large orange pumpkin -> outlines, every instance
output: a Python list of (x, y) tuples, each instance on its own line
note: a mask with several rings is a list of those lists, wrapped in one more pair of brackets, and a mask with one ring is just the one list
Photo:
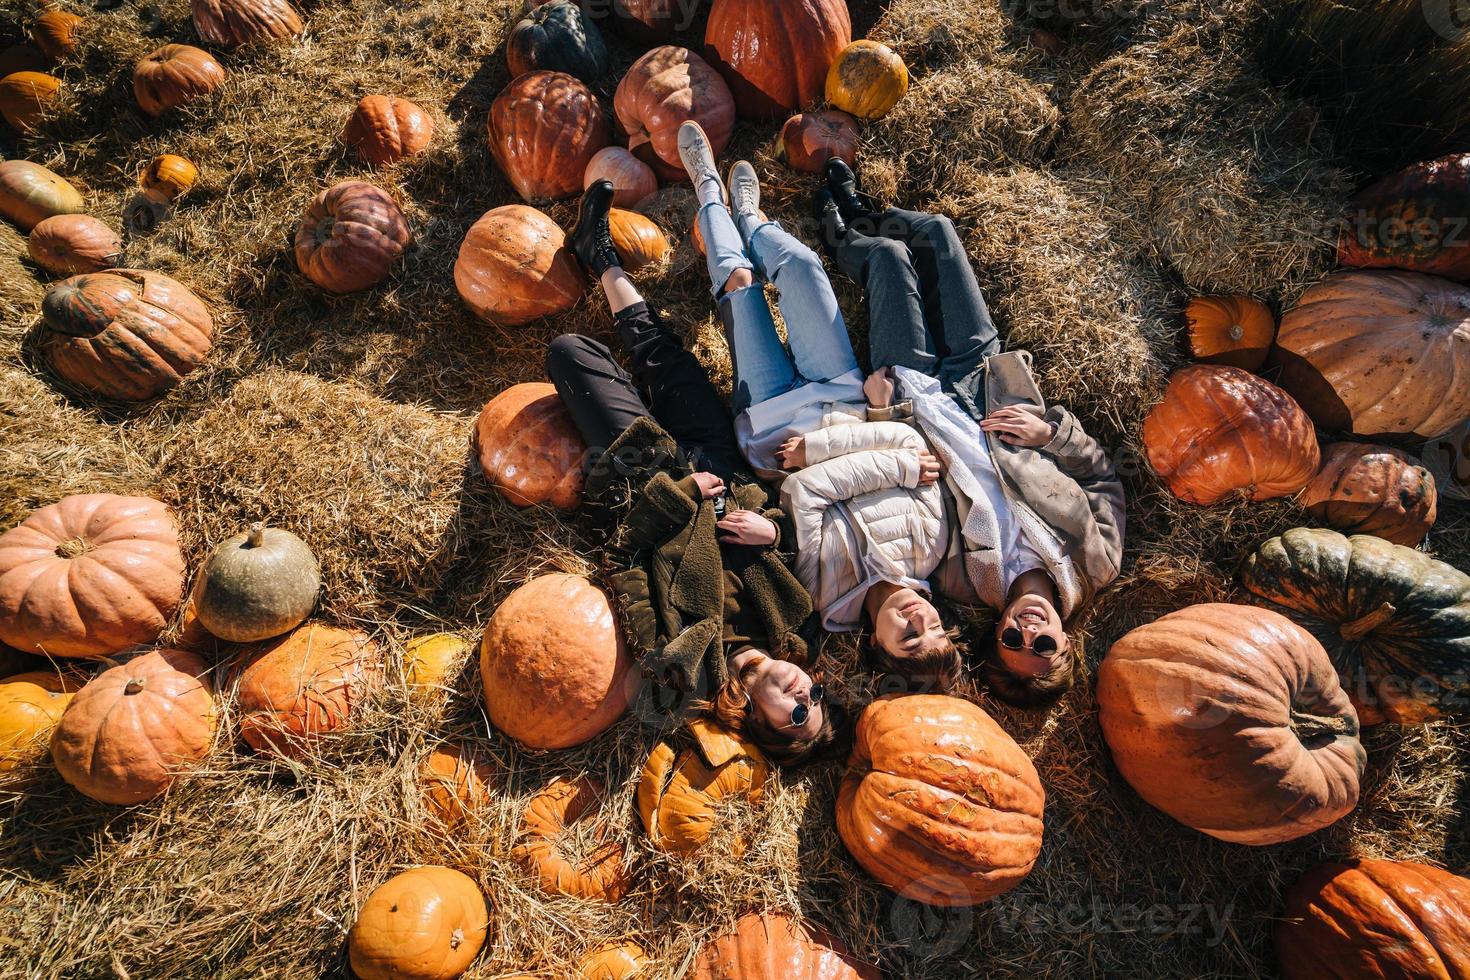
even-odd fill
[(1350, 272), (1337, 274), (1306, 291), (1281, 323), (1272, 360), (1281, 367), (1280, 382), (1321, 426), (1365, 436), (1412, 434), (1426, 439), (1442, 435), (1470, 416), (1470, 340), (1470, 289), (1437, 277), (1405, 272)]
[(642, 771), (636, 794), (636, 808), (651, 843), (661, 850), (682, 855), (702, 847), (714, 831), (721, 806), (728, 801), (744, 799), (753, 805), (762, 801), (771, 766), (759, 749), (739, 736), (703, 718), (695, 718), (686, 725), (692, 743), (679, 750), (671, 740), (661, 741), (652, 751)]
[(658, 179), (652, 168), (623, 147), (611, 146), (599, 151), (589, 163), (583, 177), (584, 190), (601, 180), (610, 180), (615, 188), (613, 204), (621, 208), (633, 207), (652, 195), (658, 190)]
[(169, 622), (182, 599), (184, 566), (173, 518), (164, 503), (148, 498), (103, 494), (74, 495), (34, 512), (21, 524), (0, 536), (0, 641), (23, 651), (51, 656), (88, 658), (108, 655), (155, 640)]
[(1030, 758), (984, 710), (969, 702), (942, 694), (883, 697), (865, 709), (856, 727), (855, 740), (837, 803), (837, 827), (844, 844), (860, 865), (885, 886), (906, 898), (941, 907), (967, 906), (986, 901), (1013, 888), (1028, 875), (1041, 849), (1045, 794)]
[(122, 253), (121, 238), (103, 222), (86, 215), (66, 214), (46, 218), (36, 224), (28, 238), (28, 252), (36, 263), (51, 272), (67, 276), (106, 270), (118, 266)]
[(130, 805), (150, 800), (165, 792), (180, 773), (209, 755), (217, 722), (213, 693), (207, 678), (208, 666), (198, 655), (183, 650), (156, 648), (142, 653), (97, 675), (74, 696), (53, 733), (50, 751), (57, 770), (68, 783), (91, 799), (118, 805)]
[(614, 208), (609, 212), (609, 226), (612, 239), (623, 266), (630, 273), (662, 261), (671, 250), (671, 246), (661, 229), (652, 220), (637, 212)]
[(1328, 526), (1348, 534), (1371, 534), (1401, 545), (1416, 545), (1424, 538), (1436, 520), (1437, 500), (1434, 477), (1411, 457), (1400, 450), (1363, 443), (1343, 442), (1327, 446), (1322, 469), (1308, 485), (1300, 501), (1309, 514)]
[(267, 41), (292, 37), (302, 33), (303, 25), (299, 14), (288, 0), (192, 0), (192, 16), (197, 33), (206, 43), (230, 49), (255, 41)]
[(363, 633), (309, 622), (283, 637), (244, 650), (235, 665), (242, 737), (253, 749), (286, 758), (300, 758), (308, 754), (322, 736), (345, 728), (383, 679), (378, 645)]
[(433, 119), (417, 105), (408, 99), (374, 94), (362, 98), (349, 118), (342, 137), (345, 144), (356, 149), (370, 166), (381, 167), (418, 153), (429, 145), (434, 131)]
[(1321, 864), (1305, 872), (1285, 894), (1285, 911), (1275, 927), (1275, 947), (1281, 974), (1287, 980), (1360, 980), (1364, 978), (1470, 978), (1470, 880), (1415, 861), (1357, 860)]
[(30, 232), (41, 220), (55, 215), (80, 213), (85, 210), (85, 204), (80, 194), (68, 181), (44, 167), (24, 160), (7, 160), (0, 163), (0, 215), (12, 222), (23, 232)]
[(41, 350), (52, 368), (70, 383), (97, 394), (122, 401), (145, 401), (174, 387), (203, 362), (212, 347), (213, 319), (207, 307), (186, 287), (161, 273), (119, 269), (68, 278), (52, 286), (43, 297)]
[(639, 679), (607, 595), (589, 580), (575, 575), (549, 573), (524, 584), (503, 601), (488, 623), (481, 647), (481, 677), (490, 721), (501, 731), (531, 748), (560, 749), (582, 744), (610, 728), (627, 711)]
[(829, 160), (835, 158), (842, 159), (850, 166), (855, 166), (860, 136), (856, 120), (845, 112), (834, 110), (828, 111), (798, 113), (785, 123), (778, 137), (777, 155), (795, 170), (812, 173), (821, 173)]
[(841, 941), (825, 931), (784, 914), (749, 913), (737, 920), (733, 929), (714, 938), (698, 951), (686, 980), (879, 980), (881, 973), (876, 967), (859, 961), (849, 955)]
[(216, 59), (206, 51), (189, 45), (167, 44), (148, 55), (136, 65), (133, 77), (134, 94), (141, 109), (150, 116), (157, 116), (168, 110), (209, 95), (223, 84), (226, 72)]
[(1470, 206), (1470, 153), (1456, 153), (1448, 156), (1417, 163), (1384, 177), (1360, 191), (1349, 203), (1347, 218), (1338, 242), (1337, 263), (1346, 268), (1396, 268), (1462, 280), (1470, 278), (1470, 244), (1465, 235), (1466, 208)]
[(1143, 424), (1143, 444), (1149, 463), (1176, 496), (1193, 504), (1210, 505), (1240, 492), (1257, 501), (1294, 494), (1308, 483), (1321, 465), (1320, 450), (1312, 423), (1295, 401), (1279, 388), (1238, 368), (1193, 364), (1173, 374), (1162, 402), (1151, 411)]
[(452, 980), (467, 971), (486, 942), (489, 929), (487, 902), (475, 881), (460, 871), (440, 866), (423, 866), (399, 873), (376, 888), (362, 906), (348, 936), (349, 962), (359, 980)]
[(295, 240), (295, 256), (302, 273), (327, 291), (340, 294), (370, 288), (387, 277), (393, 264), (413, 240), (408, 224), (393, 198), (384, 190), (366, 182), (349, 180), (338, 183), (318, 194), (298, 224)]
[(55, 112), (59, 104), (61, 83), (59, 79), (41, 72), (23, 71), (10, 74), (0, 80), (0, 114), (14, 129), (23, 134), (32, 132), (51, 114)]
[(1271, 310), (1262, 302), (1246, 295), (1208, 295), (1192, 297), (1186, 308), (1185, 313), (1191, 352), (1198, 362), (1236, 367), (1248, 371), (1255, 371), (1265, 363), (1276, 333), (1276, 322)]
[(620, 127), (628, 134), (628, 149), (665, 180), (684, 181), (688, 179), (678, 153), (677, 136), (680, 126), (689, 119), (701, 123), (718, 158), (734, 135), (735, 105), (728, 85), (704, 59), (683, 47), (663, 46), (648, 51), (630, 67), (615, 91), (614, 108)]
[(533, 797), (522, 819), (521, 833), (527, 840), (516, 848), (515, 857), (538, 874), (543, 887), (547, 891), (583, 899), (616, 903), (626, 895), (630, 882), (624, 862), (624, 848), (617, 840), (608, 838), (604, 828), (592, 831), (597, 838), (583, 854), (574, 853), (566, 845), (565, 839), (579, 822), (596, 819), (605, 796), (603, 785), (585, 776), (575, 780), (556, 780)]
[(426, 810), (445, 828), (452, 831), (463, 825), (465, 821), (488, 805), (492, 788), (496, 779), (496, 769), (489, 759), (468, 744), (448, 742), (432, 750), (421, 763), (418, 772), (419, 789)]
[(853, 42), (842, 50), (829, 69), (825, 82), (826, 101), (835, 108), (862, 119), (875, 120), (886, 116), (909, 90), (909, 73), (903, 59), (889, 47), (879, 42), (864, 39)]
[(51, 733), (75, 694), (82, 686), (81, 679), (53, 670), (40, 670), (11, 675), (0, 679), (0, 774), (7, 773), (22, 764), (43, 757), (48, 749)]
[(565, 246), (565, 235), (560, 227), (542, 212), (523, 205), (507, 205), (486, 213), (470, 228), (461, 244), (454, 270), (456, 288), (467, 306), (480, 318), (497, 325), (518, 326), (546, 316), (571, 310), (582, 297), (587, 289), (586, 279), (575, 257)]
[(590, 951), (578, 962), (573, 980), (629, 980), (646, 975), (645, 970), (651, 962), (644, 949), (635, 942), (608, 942)]
[(559, 199), (575, 195), (582, 190), (582, 177), (593, 155), (610, 144), (610, 124), (596, 97), (584, 83), (566, 73), (537, 71), (516, 78), (495, 100), (489, 112), (488, 131), (491, 154), (524, 200)]
[(1358, 739), (1359, 721), (1327, 653), (1311, 635), (1278, 613), (1228, 603), (1189, 606), (1130, 632), (1111, 646), (1099, 670), (1097, 694), (1101, 727), (1119, 771), (1144, 800), (1185, 825), (1222, 840), (1248, 845), (1268, 845), (1293, 840), (1332, 824), (1355, 807), (1367, 756)]
[(541, 382), (516, 384), (490, 400), (479, 415), (475, 429), (475, 439), (483, 473), (508, 501), (521, 508), (548, 502), (563, 510), (573, 510), (580, 504), (583, 484), (583, 463), (587, 450), (553, 385)]
[(852, 42), (852, 25), (846, 0), (714, 0), (705, 31), (706, 57), (721, 72), (732, 91), (742, 118), (772, 119), (820, 101), (824, 97), (829, 69), (842, 51)]

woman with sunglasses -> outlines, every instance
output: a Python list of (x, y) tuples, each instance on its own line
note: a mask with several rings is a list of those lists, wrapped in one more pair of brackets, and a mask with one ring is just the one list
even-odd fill
[[(1005, 352), (960, 238), (949, 218), (878, 206), (859, 191), (854, 173), (842, 160), (833, 159), (826, 167), (827, 187), (819, 191), (813, 204), (826, 248), (844, 273), (864, 287), (870, 315), (870, 353), (875, 370), (864, 385), (869, 407), (914, 420), (945, 467), (945, 486), (957, 508), (952, 537), (936, 582), (941, 593), (959, 602), (981, 603), (999, 611), (993, 651), (982, 660), (981, 673), (998, 697), (1017, 705), (1043, 705), (1058, 699), (1073, 683), (1071, 641), (1063, 625), (1116, 577), (1122, 559), (1125, 515), (1123, 489), (1105, 452), (1070, 412), (1043, 399), (1032, 374), (1030, 356), (1022, 351)], [(904, 664), (885, 664), (903, 674)]]
[(702, 706), (707, 716), (729, 729), (740, 733), (780, 765), (797, 765), (818, 758), (833, 758), (846, 753), (846, 744), (842, 737), (848, 730), (846, 714), (840, 706), (826, 702), (824, 686), (795, 664), (771, 658), (751, 647), (728, 658), (730, 678), (713, 699)]

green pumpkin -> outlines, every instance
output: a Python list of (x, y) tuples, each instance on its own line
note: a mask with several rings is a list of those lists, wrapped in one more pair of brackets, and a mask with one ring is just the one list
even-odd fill
[(1470, 576), (1419, 551), (1366, 535), (1347, 536), (1332, 530), (1298, 528), (1265, 542), (1243, 565), (1240, 578), (1251, 602), (1282, 612), (1313, 634), (1328, 651), (1363, 723), (1417, 724), (1465, 712), (1470, 705)]
[(298, 626), (312, 613), (320, 587), (319, 562), (306, 544), (293, 533), (255, 523), (247, 531), (223, 542), (212, 554), (201, 571), (193, 593), (194, 610), (200, 624), (212, 635), (230, 642), (254, 642), (282, 635)]
[(556, 0), (534, 8), (513, 27), (507, 39), (507, 59), (512, 79), (536, 70), (565, 72), (590, 85), (599, 82), (610, 70), (609, 53), (600, 31), (578, 4), (563, 0)]

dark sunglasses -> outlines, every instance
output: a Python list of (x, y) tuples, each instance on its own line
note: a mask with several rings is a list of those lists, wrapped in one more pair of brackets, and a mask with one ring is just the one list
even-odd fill
[[(1027, 649), (1024, 645), (1024, 637), (1020, 629), (1012, 627), (1002, 631), (1001, 638), (1002, 645), (1008, 649), (1021, 651)], [(1043, 656), (1056, 652), (1058, 645), (1056, 640), (1048, 634), (1042, 634), (1035, 639), (1030, 649), (1033, 653)]]
[[(801, 727), (809, 720), (811, 712), (811, 706), (822, 703), (825, 695), (825, 688), (823, 684), (815, 683), (811, 687), (809, 693), (809, 702), (796, 704), (791, 712), (790, 721), (790, 727)], [(753, 702), (747, 700), (747, 711), (753, 711), (754, 707)]]

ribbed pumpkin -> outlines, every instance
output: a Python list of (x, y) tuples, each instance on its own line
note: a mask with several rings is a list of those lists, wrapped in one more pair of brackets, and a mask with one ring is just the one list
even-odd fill
[(610, 728), (626, 711), (639, 681), (606, 593), (584, 577), (549, 573), (522, 585), (503, 601), (489, 621), (481, 646), (481, 677), (490, 721), (503, 733), (534, 749), (560, 749), (582, 744)]
[(343, 132), (343, 142), (357, 151), (370, 166), (381, 167), (421, 152), (430, 144), (434, 130), (433, 120), (423, 109), (408, 99), (374, 94), (362, 98), (349, 118)]
[(85, 22), (84, 18), (63, 10), (47, 10), (39, 15), (32, 24), (30, 34), (35, 45), (51, 59), (60, 60), (73, 52), (77, 44), (77, 31)]
[(32, 132), (59, 107), (61, 83), (59, 79), (41, 72), (21, 71), (0, 78), (0, 114), (14, 129), (23, 134)]
[(1242, 566), (1240, 578), (1250, 600), (1285, 613), (1315, 636), (1328, 652), (1364, 724), (1415, 724), (1463, 712), (1470, 689), (1470, 576), (1419, 551), (1366, 535), (1346, 536), (1331, 530), (1298, 528), (1266, 541)]
[(613, 242), (624, 268), (631, 273), (662, 261), (671, 250), (671, 246), (663, 232), (652, 220), (637, 212), (614, 208), (609, 213), (609, 226)]
[(533, 797), (522, 819), (521, 834), (526, 840), (515, 849), (514, 856), (538, 875), (545, 891), (588, 900), (616, 903), (626, 895), (630, 882), (624, 863), (624, 848), (618, 841), (609, 839), (605, 828), (594, 827), (591, 833), (595, 840), (588, 845), (584, 853), (577, 853), (567, 847), (565, 838), (576, 833), (573, 825), (589, 820), (596, 824), (605, 793), (601, 783), (584, 776), (575, 780), (556, 780)]
[(214, 57), (200, 48), (179, 44), (167, 44), (148, 55), (136, 65), (133, 77), (133, 89), (140, 108), (151, 117), (209, 95), (221, 86), (226, 78), (224, 69)]
[(173, 517), (163, 503), (149, 498), (103, 494), (72, 495), (32, 513), (24, 522), (0, 536), (0, 641), (21, 651), (61, 657), (100, 657), (153, 641), (168, 624), (182, 599), (184, 566)]
[(146, 194), (160, 201), (173, 201), (184, 195), (197, 181), (198, 169), (189, 159), (173, 154), (163, 154), (156, 157), (146, 166), (139, 179), (139, 185)]
[(367, 182), (349, 180), (338, 183), (318, 194), (298, 224), (295, 239), (295, 256), (302, 273), (324, 289), (339, 294), (370, 288), (388, 276), (393, 265), (413, 240), (408, 224), (397, 204), (387, 192)]
[(987, 713), (972, 703), (944, 695), (885, 696), (865, 709), (857, 724), (854, 744), (837, 803), (837, 828), (846, 847), (861, 866), (887, 888), (911, 900), (942, 907), (962, 907), (984, 902), (1013, 888), (1028, 875), (1041, 849), (1045, 794), (1029, 757)]
[(211, 349), (213, 321), (208, 308), (182, 284), (156, 272), (119, 269), (68, 278), (50, 287), (42, 301), (41, 351), (58, 375), (78, 387), (119, 401), (145, 401), (174, 387), (203, 362)]
[(646, 975), (645, 970), (651, 962), (642, 947), (632, 942), (609, 942), (590, 951), (578, 962), (573, 980), (632, 980)]
[(1276, 334), (1276, 322), (1271, 310), (1262, 302), (1246, 295), (1208, 295), (1192, 297), (1185, 310), (1190, 349), (1195, 360), (1204, 363), (1230, 366), (1249, 371), (1258, 370), (1265, 362)]
[(879, 980), (881, 973), (876, 967), (861, 962), (850, 956), (840, 940), (823, 930), (783, 914), (749, 913), (739, 918), (732, 929), (716, 937), (698, 951), (686, 980)]
[(699, 55), (681, 47), (663, 46), (648, 51), (630, 67), (615, 91), (614, 108), (619, 124), (628, 135), (628, 150), (653, 168), (662, 179), (687, 182), (687, 174), (681, 162), (677, 143), (679, 127), (689, 119), (698, 122), (705, 130), (716, 158), (722, 153), (733, 135), (736, 108), (729, 87), (717, 72)]
[(195, 28), (201, 39), (209, 44), (230, 49), (252, 42), (290, 38), (302, 33), (304, 28), (299, 13), (287, 0), (192, 0), (192, 17)]
[(484, 897), (475, 881), (460, 871), (440, 866), (424, 866), (399, 873), (378, 886), (365, 901), (349, 933), (347, 944), (351, 969), (360, 980), (452, 980), (466, 972), (485, 944), (489, 930), (488, 909)]
[(418, 772), (418, 784), (425, 809), (445, 829), (452, 831), (462, 826), (465, 821), (488, 806), (497, 776), (496, 769), (488, 758), (464, 743), (446, 742), (429, 753), (421, 763)]
[(68, 276), (111, 269), (120, 263), (122, 252), (121, 238), (104, 223), (87, 215), (66, 214), (46, 218), (36, 224), (28, 238), (28, 250), (31, 257), (38, 265), (56, 274)]
[(876, 120), (886, 116), (905, 95), (909, 87), (909, 73), (903, 59), (889, 47), (881, 43), (865, 39), (853, 42), (841, 51), (827, 73), (825, 84), (825, 97), (830, 105), (861, 119)]
[(1434, 477), (1411, 457), (1397, 449), (1361, 443), (1343, 442), (1327, 446), (1321, 472), (1309, 483), (1300, 501), (1308, 513), (1331, 528), (1350, 534), (1370, 534), (1398, 544), (1415, 545), (1422, 541), (1436, 520), (1437, 498)]
[(545, 316), (571, 310), (586, 292), (586, 279), (576, 259), (565, 246), (565, 234), (559, 226), (542, 212), (523, 205), (508, 205), (487, 212), (469, 230), (460, 247), (454, 270), (456, 288), (466, 305), (481, 319), (502, 326), (520, 326)]
[(382, 667), (378, 645), (363, 633), (310, 622), (283, 637), (243, 650), (235, 665), (242, 738), (255, 750), (287, 758), (300, 758), (308, 754), (324, 734), (344, 729), (382, 680)]
[(636, 804), (640, 819), (651, 843), (660, 850), (685, 855), (704, 845), (714, 831), (721, 806), (729, 801), (744, 799), (752, 805), (760, 804), (771, 766), (758, 748), (744, 739), (701, 717), (687, 723), (688, 738), (682, 748), (666, 738), (655, 746), (643, 768), (636, 793)]
[(28, 232), (43, 219), (56, 215), (80, 213), (85, 210), (85, 204), (80, 194), (68, 181), (44, 167), (24, 160), (7, 160), (0, 163), (0, 214), (13, 223), (23, 232)]
[(494, 101), (488, 117), (488, 138), (493, 157), (524, 200), (559, 199), (575, 195), (582, 189), (582, 177), (591, 158), (610, 143), (610, 125), (592, 90), (575, 78), (562, 72), (536, 71), (516, 78)]
[(1097, 691), (1100, 725), (1119, 771), (1145, 801), (1187, 826), (1232, 844), (1267, 845), (1293, 840), (1327, 826), (1346, 815), (1356, 805), (1367, 756), (1358, 739), (1359, 721), (1325, 651), (1313, 637), (1284, 617), (1266, 610), (1230, 604), (1201, 604), (1182, 609), (1136, 629), (1113, 644), (1099, 668)]
[(51, 733), (75, 694), (82, 686), (81, 679), (53, 670), (39, 670), (12, 675), (0, 679), (0, 774), (7, 773), (20, 765), (40, 758), (47, 753)]
[(600, 30), (579, 5), (568, 0), (555, 0), (534, 7), (511, 29), (506, 41), (507, 61), (512, 78), (538, 70), (566, 73), (590, 85), (600, 81), (610, 70), (610, 57)]
[(448, 689), (452, 684), (456, 673), (463, 665), (472, 646), (471, 642), (456, 634), (439, 633), (415, 638), (406, 647), (404, 661), (404, 681), (412, 692), (429, 692)]
[(1470, 387), (1462, 380), (1470, 375), (1470, 290), (1444, 279), (1406, 272), (1350, 272), (1337, 274), (1304, 292), (1295, 308), (1283, 316), (1272, 361), (1280, 367), (1280, 381), (1319, 425), (1367, 437), (1402, 434), (1430, 438), (1443, 434), (1470, 417)]
[(584, 190), (601, 180), (611, 180), (615, 189), (613, 204), (621, 209), (637, 205), (658, 191), (658, 179), (652, 168), (623, 147), (611, 146), (599, 151), (589, 162), (583, 178)]
[(588, 451), (552, 384), (537, 382), (516, 384), (490, 400), (479, 415), (475, 429), (475, 440), (481, 467), (487, 478), (510, 503), (522, 508), (548, 502), (563, 510), (573, 510), (580, 504), (583, 484), (583, 463)]
[(1464, 280), (1470, 277), (1470, 242), (1465, 235), (1465, 216), (1470, 213), (1470, 153), (1458, 153), (1412, 165), (1370, 184), (1351, 199), (1337, 251), (1337, 264), (1349, 268), (1394, 268)]
[(214, 550), (199, 573), (193, 592), (194, 611), (202, 626), (213, 636), (231, 642), (255, 642), (280, 635), (302, 624), (314, 608), (321, 583), (319, 563), (309, 547), (293, 533), (257, 522), (245, 531), (224, 541)]
[(1238, 493), (1257, 501), (1295, 494), (1309, 482), (1321, 464), (1320, 450), (1311, 421), (1292, 398), (1275, 386), (1238, 368), (1195, 364), (1176, 371), (1170, 379), (1163, 401), (1146, 416), (1142, 431), (1144, 449), (1150, 465), (1179, 499), (1206, 506)]
[(1415, 861), (1355, 860), (1344, 863), (1325, 863), (1306, 871), (1286, 893), (1284, 913), (1275, 926), (1275, 948), (1283, 980), (1359, 980), (1363, 978), (1470, 978), (1470, 880)]
[(216, 725), (216, 712), (206, 663), (193, 652), (156, 647), (98, 674), (75, 695), (55, 729), (51, 743), (52, 760), (62, 777), (85, 796), (109, 804), (134, 805), (162, 795), (180, 773), (204, 759), (211, 749)]
[(831, 158), (843, 159), (850, 166), (855, 166), (860, 136), (856, 121), (853, 117), (842, 111), (825, 111), (800, 113), (790, 118), (784, 125), (778, 137), (777, 155), (795, 170), (812, 173), (820, 173)]
[(835, 60), (852, 41), (852, 25), (846, 0), (714, 0), (706, 26), (706, 57), (720, 71), (732, 91), (741, 117), (753, 119), (773, 119), (820, 101), (824, 97), (828, 73)]

